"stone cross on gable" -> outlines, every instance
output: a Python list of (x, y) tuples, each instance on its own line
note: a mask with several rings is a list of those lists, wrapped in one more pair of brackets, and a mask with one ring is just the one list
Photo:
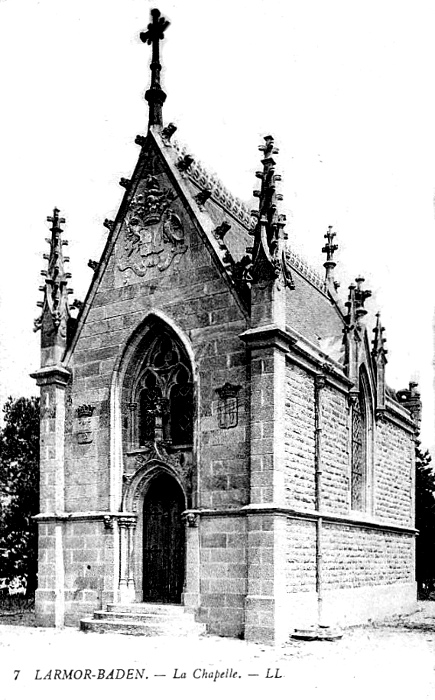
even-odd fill
[(166, 98), (166, 95), (160, 85), (160, 73), (161, 69), (159, 49), (160, 51), (160, 42), (164, 37), (164, 33), (170, 23), (163, 17), (158, 9), (151, 10), (152, 21), (148, 25), (147, 32), (140, 32), (140, 38), (142, 42), (152, 46), (152, 60), (150, 65), (151, 71), (151, 83), (150, 88), (145, 92), (145, 97), (149, 104), (149, 126), (155, 125), (159, 126), (163, 126), (162, 115), (162, 106)]
[(328, 226), (327, 232), (324, 236), (327, 240), (327, 242), (323, 248), (322, 247), (322, 252), (327, 254), (327, 262), (331, 261), (333, 257), (334, 252), (338, 249), (338, 245), (333, 243), (333, 239), (336, 237), (336, 233), (332, 231), (332, 226)]

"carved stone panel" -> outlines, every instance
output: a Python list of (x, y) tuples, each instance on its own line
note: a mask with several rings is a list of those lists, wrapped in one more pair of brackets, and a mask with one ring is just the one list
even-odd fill
[(154, 442), (150, 441), (142, 448), (126, 453), (124, 460), (124, 473), (123, 478), (124, 488), (124, 492), (128, 489), (131, 483), (136, 477), (140, 470), (145, 468), (145, 472), (151, 470), (155, 469), (156, 464), (166, 465), (171, 468), (171, 471), (176, 474), (183, 485), (189, 500), (192, 492), (192, 456), (190, 450), (177, 451), (172, 453), (166, 448), (163, 442)]
[(118, 267), (121, 272), (131, 271), (139, 277), (144, 277), (150, 269), (155, 268), (161, 272), (167, 269), (173, 261), (177, 262), (187, 249), (185, 242), (183, 225), (181, 220), (171, 205), (176, 198), (176, 193), (162, 183), (162, 177), (148, 173), (140, 183), (130, 205), (123, 227), (121, 237), (121, 247)]

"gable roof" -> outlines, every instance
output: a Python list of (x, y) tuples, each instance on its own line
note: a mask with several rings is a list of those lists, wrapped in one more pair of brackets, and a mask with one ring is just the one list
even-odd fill
[[(166, 166), (179, 193), (202, 234), (215, 260), (236, 298), (245, 315), (249, 315), (246, 284), (239, 279), (237, 266), (247, 264), (252, 250), (254, 221), (247, 205), (228, 191), (216, 176), (212, 175), (177, 142), (165, 136), (167, 131), (150, 125), (147, 137), (137, 137), (136, 142), (143, 147), (130, 180), (123, 181), (126, 191), (114, 222), (106, 222), (109, 233), (101, 258), (96, 268), (84, 302), (76, 320), (76, 328), (65, 354), (65, 362), (70, 357), (119, 236), (138, 183), (145, 173), (150, 148), (154, 148)], [(343, 315), (321, 276), (286, 244), (286, 260), (293, 275), (294, 289), (287, 289), (287, 325), (325, 352), (334, 348), (333, 359), (340, 362), (342, 353), (337, 349), (338, 341), (342, 339)]]

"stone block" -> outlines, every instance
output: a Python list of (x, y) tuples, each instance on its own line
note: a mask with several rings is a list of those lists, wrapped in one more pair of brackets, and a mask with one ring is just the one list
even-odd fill
[(204, 581), (205, 579), (212, 578), (227, 577), (225, 576), (229, 575), (228, 566), (224, 563), (201, 563), (201, 580)]
[(225, 534), (215, 533), (211, 533), (207, 534), (201, 534), (201, 546), (206, 547), (221, 548), (225, 548), (227, 545), (227, 537)]
[(216, 607), (220, 608), (226, 606), (226, 598), (225, 594), (221, 593), (215, 593), (211, 594), (205, 594), (201, 596), (201, 607), (208, 608), (212, 608)]
[(241, 563), (237, 564), (227, 564), (227, 574), (229, 578), (245, 578), (247, 574), (247, 567), (246, 563)]
[(234, 534), (227, 534), (227, 542), (226, 546), (229, 548), (239, 548), (242, 552), (245, 545), (245, 537), (246, 537), (244, 532), (239, 532)]
[(242, 555), (239, 548), (217, 548), (209, 550), (209, 560), (212, 562), (220, 562), (235, 563), (239, 562)]

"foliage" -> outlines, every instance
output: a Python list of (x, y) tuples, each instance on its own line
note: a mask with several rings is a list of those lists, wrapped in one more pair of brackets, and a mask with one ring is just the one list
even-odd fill
[(0, 559), (0, 576), (11, 582), (16, 576), (24, 576), (27, 581), (27, 593), (32, 594), (36, 588), (37, 572), (37, 526), (31, 517), (39, 512), (39, 399), (22, 397), (18, 399), (9, 398), (4, 405), (4, 427), (0, 429), (0, 550), (2, 555)]
[(420, 587), (435, 581), (435, 474), (431, 464), (431, 458), (428, 451), (423, 452), (417, 442), (416, 449), (416, 527), (419, 531), (416, 547), (416, 577)]

